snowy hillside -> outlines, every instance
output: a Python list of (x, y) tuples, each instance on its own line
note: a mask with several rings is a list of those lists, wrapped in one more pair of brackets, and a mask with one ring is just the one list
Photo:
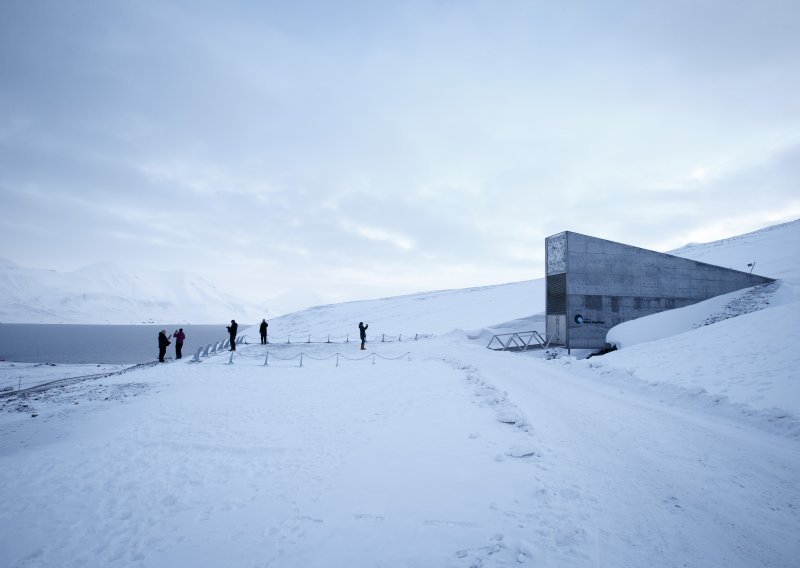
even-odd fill
[[(563, 351), (514, 353), (488, 351), (482, 331), (540, 324), (545, 292), (542, 280), (319, 307), (270, 320), (270, 345), (260, 345), (255, 328), (244, 330), (251, 343), (193, 362), (186, 359), (110, 375), (98, 366), (97, 377), (46, 391), (0, 397), (0, 544), (5, 565), (13, 567), (91, 566), (438, 567), (453, 568), (531, 566), (550, 568), (611, 566), (623, 568), (683, 566), (746, 568), (796, 566), (800, 553), (800, 390), (796, 357), (800, 334), (800, 286), (792, 278), (635, 321), (632, 329), (615, 329), (624, 348), (606, 356), (580, 359)], [(798, 274), (794, 224), (725, 241), (689, 247), (706, 262), (721, 263), (722, 256), (768, 264), (765, 276)], [(0, 378), (19, 381), (27, 373), (59, 379), (88, 369), (10, 365), (0, 366)], [(365, 352), (353, 341), (358, 321), (371, 324)]]
[(782, 315), (787, 310), (791, 310), (796, 302), (800, 301), (800, 255), (795, 251), (800, 250), (800, 221), (794, 221), (735, 237), (702, 245), (692, 244), (671, 253), (700, 261), (741, 270), (749, 263), (755, 262), (759, 274), (778, 279), (777, 282), (731, 293), (676, 310), (667, 311), (624, 323), (610, 330), (607, 341), (620, 347), (627, 347), (637, 344), (677, 335), (716, 322), (770, 308), (766, 313), (757, 317), (772, 317), (772, 323), (763, 322), (773, 327), (789, 327), (784, 335), (789, 336), (795, 325), (795, 320)]
[(257, 321), (265, 315), (256, 307), (237, 300), (197, 275), (179, 271), (160, 272), (141, 268), (127, 269), (114, 263), (103, 262), (66, 273), (22, 267), (0, 258), (0, 323), (101, 323), (124, 324), (153, 323), (216, 323), (234, 318), (245, 321)]
[[(545, 279), (466, 289), (419, 293), (405, 296), (321, 306), (276, 318), (271, 324), (270, 332), (278, 336), (326, 335), (339, 336), (354, 332), (359, 321), (368, 322), (374, 335), (412, 336), (416, 333), (442, 334), (455, 330), (465, 330), (487, 342), (494, 333), (530, 330), (545, 331)], [(800, 285), (800, 259), (796, 251), (800, 249), (800, 220), (732, 238), (705, 244), (694, 244), (669, 253), (700, 261), (747, 271), (747, 263), (756, 261), (759, 274)], [(700, 322), (742, 293), (721, 299), (713, 299), (694, 310), (698, 310), (689, 326), (693, 326), (694, 318)], [(785, 286), (780, 293), (792, 295), (792, 286)], [(680, 324), (680, 331), (686, 331), (685, 324)], [(251, 331), (251, 337), (258, 334)]]
[[(516, 318), (521, 313), (535, 314), (543, 311), (545, 290), (543, 279), (514, 283), (457, 290), (435, 291), (381, 299), (320, 306), (276, 318), (270, 323), (270, 333), (280, 337), (327, 334), (334, 336), (357, 335), (359, 320), (369, 324), (371, 336), (385, 335), (412, 337), (418, 334), (442, 334), (458, 329), (469, 330)], [(258, 336), (251, 331), (251, 336)]]
[(690, 244), (668, 253), (698, 261), (750, 272), (751, 268), (748, 264), (755, 263), (752, 269), (753, 273), (772, 278), (780, 279), (796, 284), (800, 284), (800, 263), (798, 259), (800, 247), (800, 220), (773, 226), (749, 233), (705, 244)]

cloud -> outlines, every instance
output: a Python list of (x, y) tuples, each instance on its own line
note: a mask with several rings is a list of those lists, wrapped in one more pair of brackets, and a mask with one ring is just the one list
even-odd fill
[(105, 258), (158, 268), (187, 268), (254, 301), (304, 288), (331, 298), (350, 299), (444, 287), (465, 287), (541, 276), (544, 237), (567, 229), (663, 251), (692, 239), (720, 237), (797, 216), (800, 69), (797, 3), (769, 0), (761, 4), (592, 2), (490, 4), (410, 2), (395, 4), (301, 2), (290, 5), (189, 3), (155, 3), (0, 3), (0, 190), (4, 208), (0, 237), (7, 247), (0, 255), (21, 263), (70, 270)]
[(341, 221), (340, 225), (344, 230), (367, 240), (381, 242), (385, 242), (402, 251), (408, 251), (412, 249), (414, 245), (412, 240), (402, 235), (379, 228), (363, 225), (348, 221)]

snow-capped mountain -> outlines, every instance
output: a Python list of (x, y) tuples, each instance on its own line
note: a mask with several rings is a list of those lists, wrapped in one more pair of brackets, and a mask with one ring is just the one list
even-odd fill
[(98, 323), (121, 324), (156, 323), (216, 323), (236, 318), (245, 321), (254, 321), (269, 314), (255, 306), (234, 298), (198, 275), (181, 271), (157, 271), (140, 268), (128, 268), (112, 262), (101, 262), (70, 272), (62, 273), (51, 270), (23, 267), (5, 259), (0, 259), (0, 323)]

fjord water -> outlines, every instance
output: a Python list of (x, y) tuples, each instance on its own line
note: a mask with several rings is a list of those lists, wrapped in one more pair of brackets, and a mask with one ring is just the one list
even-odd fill
[[(228, 338), (225, 325), (93, 325), (71, 324), (0, 324), (0, 360), (37, 363), (67, 363), (71, 364), (86, 363), (132, 364), (158, 360), (158, 344), (157, 337), (160, 330), (165, 329), (170, 337), (171, 344), (166, 352), (168, 357), (175, 357), (173, 332), (182, 327), (186, 336), (183, 348), (183, 357), (191, 357), (198, 348)], [(246, 325), (240, 325), (240, 330), (246, 329)]]

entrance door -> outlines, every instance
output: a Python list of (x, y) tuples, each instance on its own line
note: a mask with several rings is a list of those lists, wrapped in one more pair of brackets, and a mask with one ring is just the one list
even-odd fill
[(566, 321), (566, 315), (552, 315), (548, 314), (546, 317), (546, 328), (547, 338), (551, 344), (566, 345), (567, 336), (566, 335), (567, 330)]

